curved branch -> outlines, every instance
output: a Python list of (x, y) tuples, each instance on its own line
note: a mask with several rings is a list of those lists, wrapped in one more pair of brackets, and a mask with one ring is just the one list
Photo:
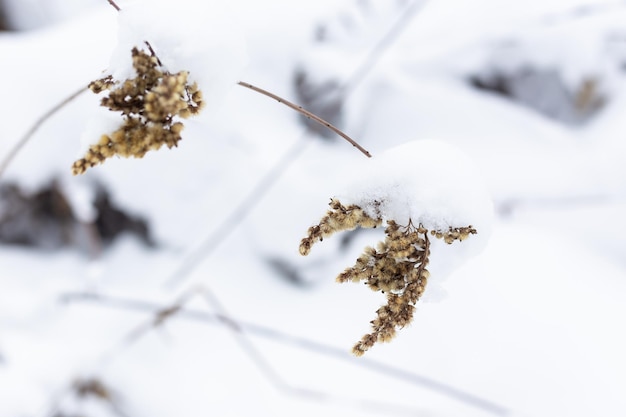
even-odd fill
[(263, 89), (243, 81), (239, 81), (238, 85), (248, 88), (254, 91), (276, 100), (280, 103), (285, 105), (302, 114), (308, 118), (324, 126), (337, 134), (346, 140), (364, 154), (368, 157), (372, 157), (370, 153), (355, 141), (342, 131), (323, 119), (308, 111), (302, 107), (291, 102), (283, 98)]

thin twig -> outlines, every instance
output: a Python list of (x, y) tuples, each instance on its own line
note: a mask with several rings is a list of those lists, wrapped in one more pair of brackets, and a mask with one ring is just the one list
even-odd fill
[(277, 372), (260, 352), (245, 335), (240, 324), (228, 314), (219, 300), (207, 286), (197, 291), (209, 306), (215, 309), (220, 316), (227, 319), (222, 321), (232, 333), (240, 347), (254, 363), (257, 368), (265, 375), (266, 379), (280, 391), (284, 391), (289, 389), (289, 385)]
[(377, 408), (385, 411), (387, 415), (392, 414), (403, 414), (415, 416), (423, 415), (422, 410), (418, 410), (408, 407), (398, 406), (397, 404), (377, 400), (365, 399), (349, 399), (330, 393), (302, 387), (293, 386), (285, 380), (277, 372), (272, 365), (246, 335), (242, 327), (236, 320), (231, 318), (218, 298), (208, 287), (200, 287), (195, 291), (211, 306), (221, 315), (229, 318), (227, 327), (231, 330), (238, 343), (241, 348), (254, 363), (257, 367), (276, 388), (288, 395), (295, 395), (313, 401), (339, 404), (370, 411)]
[(308, 118), (326, 127), (348, 141), (351, 144), (368, 157), (372, 157), (370, 153), (355, 141), (342, 131), (323, 119), (308, 111), (300, 106), (293, 103), (279, 96), (263, 89), (243, 81), (239, 81), (238, 84), (259, 93), (276, 100), (281, 103), (304, 115)]
[[(162, 66), (162, 63), (151, 44), (147, 41), (144, 41), (150, 52), (152, 57), (156, 59), (159, 66)], [(110, 5), (113, 6), (119, 13), (122, 9), (112, 0), (107, 0)]]
[[(182, 314), (182, 307), (195, 296), (201, 296), (204, 301), (218, 311), (217, 316), (221, 318), (219, 323), (227, 327), (234, 335), (241, 349), (268, 382), (277, 390), (286, 396), (293, 396), (320, 403), (332, 403), (370, 411), (374, 409), (385, 410), (387, 415), (391, 414), (417, 416), (423, 415), (422, 411), (411, 407), (399, 406), (395, 403), (366, 399), (350, 399), (327, 392), (292, 385), (285, 380), (265, 357), (246, 336), (242, 326), (226, 314), (217, 297), (204, 287), (198, 287), (185, 292), (174, 304), (157, 310), (149, 321), (129, 333), (114, 349), (106, 351), (102, 357), (104, 363), (113, 360), (122, 350), (127, 348), (140, 338), (158, 326), (162, 325), (165, 321)], [(72, 301), (67, 298), (62, 297), (67, 301)]]
[[(179, 299), (173, 306), (180, 306), (176, 314), (169, 317), (179, 319), (196, 321), (205, 324), (227, 326), (234, 330), (270, 340), (299, 349), (348, 362), (360, 368), (416, 386), (436, 392), (465, 404), (485, 411), (496, 416), (506, 416), (511, 413), (505, 407), (430, 378), (368, 358), (357, 358), (343, 349), (302, 337), (290, 334), (262, 325), (237, 320), (223, 312), (212, 313), (181, 306)], [(67, 293), (61, 296), (60, 301), (66, 303), (88, 302), (109, 308), (152, 313), (158, 318), (162, 312), (171, 310), (172, 306), (169, 307), (147, 301), (92, 293)], [(150, 325), (142, 327), (143, 331), (147, 331), (155, 326)], [(154, 317), (149, 323), (155, 323)], [(124, 339), (127, 343), (131, 338)]]
[(193, 291), (187, 291), (172, 304), (168, 306), (160, 308), (154, 312), (154, 316), (148, 321), (140, 325), (128, 333), (126, 337), (121, 342), (118, 347), (113, 349), (107, 356), (112, 356), (117, 350), (125, 348), (133, 344), (145, 334), (154, 328), (161, 327), (168, 320), (177, 314), (183, 307), (195, 294)]
[(150, 52), (152, 57), (154, 57), (156, 60), (158, 65), (162, 67), (163, 65), (160, 59), (157, 55), (151, 44), (147, 41), (144, 41)]
[(108, 3), (115, 8), (118, 12), (121, 11), (121, 8), (116, 4), (114, 0), (108, 0)]
[(1, 177), (11, 162), (23, 147), (46, 121), (64, 107), (81, 94), (89, 89), (85, 86), (78, 90), (50, 109), (38, 119), (35, 122), (31, 127), (9, 152), (0, 165), (0, 177)]

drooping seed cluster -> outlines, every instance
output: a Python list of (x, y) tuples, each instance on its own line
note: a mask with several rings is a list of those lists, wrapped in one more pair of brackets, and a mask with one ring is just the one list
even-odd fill
[(455, 240), (462, 241), (466, 239), (471, 234), (475, 234), (478, 232), (471, 225), (467, 227), (451, 228), (447, 232), (436, 231), (434, 230), (430, 232), (434, 236), (439, 239), (443, 239), (447, 244), (452, 244)]
[(331, 208), (321, 220), (319, 224), (308, 228), (308, 236), (302, 239), (299, 249), (300, 254), (304, 256), (309, 254), (312, 246), (316, 241), (321, 241), (326, 237), (330, 236), (337, 232), (345, 230), (352, 230), (358, 227), (369, 228), (374, 228), (382, 224), (382, 220), (373, 218), (369, 216), (359, 207), (355, 205), (344, 206), (337, 199), (332, 199), (329, 204)]
[(417, 227), (410, 225), (402, 227), (393, 221), (388, 221), (388, 225), (385, 231), (386, 236), (385, 240), (379, 243), (377, 248), (367, 247), (364, 252), (357, 260), (354, 266), (348, 268), (337, 277), (337, 282), (358, 282), (362, 281), (372, 289), (386, 294), (388, 303), (377, 310), (377, 318), (371, 321), (372, 332), (363, 336), (361, 340), (351, 349), (355, 355), (360, 356), (377, 342), (388, 342), (396, 335), (396, 329), (405, 327), (412, 321), (415, 308), (415, 304), (424, 292), (430, 274), (426, 269), (430, 252), (430, 246), (427, 230), (421, 226)]
[[(430, 250), (429, 234), (450, 244), (457, 240), (461, 241), (477, 231), (473, 227), (451, 228), (446, 231), (430, 231), (421, 225), (414, 226), (410, 220), (407, 226), (402, 226), (389, 219), (385, 233), (385, 240), (379, 243), (377, 248), (366, 247), (363, 254), (357, 259), (355, 264), (338, 275), (337, 282), (363, 282), (373, 290), (386, 294), (387, 303), (376, 311), (377, 317), (371, 322), (372, 332), (365, 335), (354, 345), (352, 352), (358, 356), (362, 355), (377, 342), (387, 342), (393, 339), (397, 331), (410, 323), (413, 319), (416, 303), (424, 292), (430, 273), (426, 268), (429, 262)], [(310, 252), (312, 244), (338, 231), (351, 230), (357, 227), (375, 227), (382, 223), (382, 219), (374, 219), (366, 215), (359, 206), (353, 205), (346, 207), (336, 200), (332, 200), (330, 210), (318, 225), (309, 228), (308, 236), (303, 239), (300, 246), (300, 253), (305, 256)]]
[(133, 65), (137, 77), (119, 82), (109, 76), (92, 82), (88, 87), (96, 94), (108, 89), (108, 95), (102, 98), (101, 105), (112, 111), (121, 113), (124, 124), (111, 134), (103, 134), (97, 144), (91, 145), (85, 156), (74, 163), (72, 169), (73, 175), (82, 174), (89, 168), (101, 163), (106, 159), (115, 156), (142, 158), (148, 150), (156, 150), (165, 145), (169, 148), (176, 146), (180, 140), (184, 125), (179, 119), (184, 119), (199, 113), (203, 106), (202, 94), (197, 85), (188, 83), (188, 73), (184, 71), (173, 74), (161, 69), (157, 58), (133, 47), (132, 53)]

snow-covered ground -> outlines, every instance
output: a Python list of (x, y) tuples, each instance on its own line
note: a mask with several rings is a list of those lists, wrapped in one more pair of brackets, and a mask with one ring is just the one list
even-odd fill
[[(299, 241), (326, 211), (328, 202), (368, 160), (340, 138), (325, 139), (306, 131), (297, 114), (274, 101), (238, 86), (209, 117), (189, 120), (178, 148), (149, 153), (142, 160), (112, 159), (76, 178), (69, 171), (81, 150), (80, 138), (99, 103), (94, 94), (84, 93), (44, 123), (0, 178), (33, 191), (56, 178), (81, 216), (88, 221), (93, 184), (105, 184), (117, 205), (147, 219), (158, 246), (149, 249), (133, 236), (124, 236), (93, 259), (88, 249), (72, 247), (52, 251), (0, 245), (0, 416), (273, 416), (277, 415), (558, 416), (622, 416), (626, 414), (626, 340), (622, 332), (626, 309), (626, 140), (626, 8), (622, 1), (572, 1), (432, 0), (428, 2), (327, 0), (305, 3), (281, 0), (229, 2), (247, 35), (248, 65), (241, 79), (297, 102), (294, 72), (304, 69), (310, 80), (347, 85), (341, 127), (374, 155), (411, 140), (438, 139), (462, 149), (477, 166), (494, 201), (495, 221), (484, 251), (453, 269), (455, 246), (433, 248), (430, 284), (435, 294), (418, 303), (415, 320), (390, 343), (377, 345), (360, 358), (351, 357), (350, 347), (363, 335), (384, 297), (357, 285), (334, 283), (335, 276), (353, 263), (364, 247), (381, 240), (382, 230), (366, 230), (343, 240), (339, 235), (318, 244), (308, 258), (298, 255)], [(44, 112), (106, 71), (116, 44), (116, 11), (104, 2), (74, 15), (65, 9), (50, 17), (56, 22), (33, 31), (0, 33), (1, 158)], [(577, 98), (587, 80), (604, 103), (583, 122), (571, 124), (544, 115), (529, 105), (472, 86), (470, 77), (509, 74), (530, 69), (558, 74), (565, 96)], [(402, 29), (383, 51), (368, 55), (395, 24)], [(184, 309), (170, 316), (155, 313), (180, 301), (189, 299)], [(435, 179), (434, 163), (417, 158), (413, 162), (417, 171), (427, 166)], [(206, 39), (221, 36), (207, 25)], [(181, 20), (162, 30), (173, 35)], [(441, 162), (442, 176), (454, 171)], [(397, 23), (407, 6), (411, 16)], [(210, 3), (198, 1), (198, 14)]]

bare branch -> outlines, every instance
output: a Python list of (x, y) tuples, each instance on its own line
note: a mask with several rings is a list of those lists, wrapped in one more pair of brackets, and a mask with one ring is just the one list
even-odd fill
[[(194, 321), (209, 325), (216, 325), (227, 326), (234, 331), (260, 337), (302, 350), (348, 362), (360, 368), (416, 386), (434, 391), (472, 407), (480, 409), (494, 416), (506, 416), (510, 414), (509, 410), (502, 406), (446, 384), (415, 373), (367, 358), (357, 358), (343, 349), (302, 337), (296, 336), (265, 326), (249, 322), (240, 321), (228, 315), (223, 310), (213, 313), (183, 307), (179, 309), (173, 318)], [(160, 312), (167, 311), (173, 308), (142, 300), (89, 293), (66, 293), (59, 299), (65, 303), (92, 303), (109, 308), (151, 313), (158, 317)], [(311, 397), (312, 392), (292, 387), (284, 383), (279, 383), (279, 388), (292, 394)], [(186, 297), (195, 294), (202, 293), (202, 289), (186, 293)], [(152, 329), (152, 324), (144, 330)], [(154, 317), (149, 323), (156, 322)], [(180, 305), (181, 298), (175, 306)]]
[(114, 0), (108, 0), (108, 3), (112, 6), (119, 12), (121, 9), (115, 2)]

